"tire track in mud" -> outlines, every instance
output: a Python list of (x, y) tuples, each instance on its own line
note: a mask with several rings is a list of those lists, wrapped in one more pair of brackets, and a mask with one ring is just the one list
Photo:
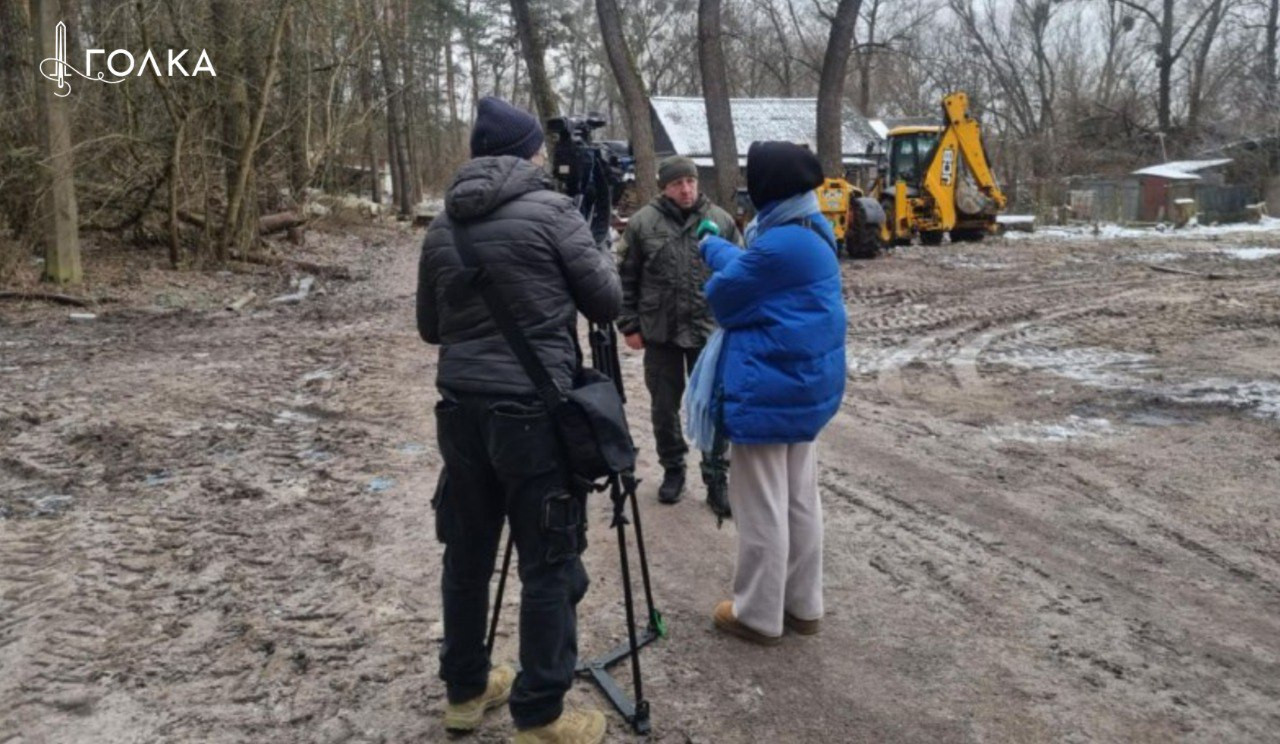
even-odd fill
[[(940, 308), (918, 305), (904, 310), (889, 324), (878, 319), (860, 320), (864, 308), (850, 308), (851, 336), (872, 342), (888, 328), (900, 331), (911, 331), (916, 337), (904, 345), (896, 345), (876, 363), (876, 383), (882, 392), (892, 398), (902, 397), (909, 388), (902, 371), (920, 361), (931, 362), (951, 371), (960, 386), (973, 385), (977, 380), (976, 372), (970, 372), (964, 359), (969, 353), (975, 358), (994, 339), (1056, 318), (1099, 311), (1113, 304), (1108, 300), (1065, 306), (1074, 299), (1055, 296), (1067, 290), (1097, 288), (1096, 282), (1074, 280), (971, 294), (961, 293), (955, 298), (944, 298), (969, 303), (965, 307)], [(971, 350), (974, 341), (964, 341), (975, 336), (983, 345)], [(962, 359), (960, 365), (952, 361), (958, 357)], [(1046, 306), (1045, 297), (1053, 301)]]
[[(1092, 696), (1099, 688), (1136, 709), (1165, 709), (1188, 721), (1235, 715), (1242, 735), (1256, 725), (1256, 719), (1243, 711), (1264, 711), (1280, 691), (1280, 685), (1271, 672), (1280, 660), (1255, 653), (1256, 645), (1276, 630), (1275, 624), (1251, 627), (1243, 638), (1224, 643), (1204, 628), (1205, 609), (1175, 602), (1154, 618), (1143, 608), (1151, 604), (1166, 605), (1171, 598), (1153, 595), (1126, 576), (1112, 576), (1078, 554), (1071, 565), (1060, 560), (1030, 559), (1025, 539), (1007, 541), (991, 530), (938, 506), (936, 499), (911, 499), (896, 494), (889, 478), (854, 486), (855, 475), (835, 467), (824, 467), (819, 477), (828, 513), (828, 540), (838, 533), (839, 546), (827, 550), (841, 556), (852, 538), (866, 566), (879, 575), (903, 602), (925, 607), (937, 623), (976, 629), (966, 642), (979, 649), (989, 643), (986, 632), (1014, 632), (1019, 642), (1036, 648), (1031, 663), (1038, 673), (1019, 666), (1006, 669), (1026, 691), (1045, 690), (1050, 702)], [(1216, 667), (1232, 692), (1224, 700), (1201, 686), (1206, 664)], [(1131, 550), (1143, 550), (1159, 561), (1167, 554), (1166, 546), (1133, 541), (1125, 530), (1107, 526)], [(847, 578), (850, 568), (837, 569), (829, 584), (860, 580)], [(988, 514), (993, 524), (1012, 526), (996, 513)], [(1280, 723), (1280, 710), (1261, 717)], [(1059, 681), (1044, 689), (1045, 678)], [(1280, 606), (1272, 595), (1265, 603)]]
[[(389, 596), (370, 549), (377, 544), (386, 495), (404, 488), (406, 467), (430, 468), (435, 457), (418, 435), (405, 429), (405, 405), (421, 396), (403, 394), (404, 381), (418, 377), (404, 367), (404, 320), (388, 321), (404, 304), (379, 299), (342, 305), (355, 320), (336, 329), (322, 324), (333, 316), (301, 307), (267, 313), (260, 318), (203, 322), (186, 316), (145, 317), (117, 342), (62, 344), (58, 355), (92, 355), (96, 374), (82, 381), (67, 359), (46, 359), (49, 347), (31, 343), (13, 361), (30, 374), (49, 373), (22, 401), (35, 423), (0, 424), (0, 444), (17, 455), (0, 463), (0, 482), (19, 483), (32, 494), (66, 491), (69, 507), (43, 518), (25, 510), (0, 521), (0, 702), (0, 740), (121, 740), (137, 733), (199, 741), (318, 740), (345, 729), (347, 741), (371, 741), (346, 719), (355, 701), (383, 695), (401, 699), (422, 689), (416, 645), (430, 638), (416, 594)], [(370, 633), (369, 606), (378, 608), (381, 634)], [(105, 726), (94, 733), (75, 734), (86, 720)], [(117, 728), (123, 705), (129, 714), (128, 730)], [(431, 702), (428, 697), (404, 700), (406, 709)], [(143, 399), (119, 381), (146, 391)]]

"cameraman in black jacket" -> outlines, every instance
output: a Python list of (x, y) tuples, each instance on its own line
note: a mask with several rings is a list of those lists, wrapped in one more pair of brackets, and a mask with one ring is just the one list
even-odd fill
[[(436, 383), (442, 398), (436, 406), (437, 435), (446, 470), (435, 498), (437, 534), (445, 545), (443, 573), (444, 634), (440, 675), (447, 685), (446, 729), (464, 731), (478, 727), (485, 711), (509, 700), (519, 742), (600, 742), (606, 723), (600, 711), (563, 711), (563, 696), (571, 685), (577, 660), (576, 608), (589, 581), (579, 555), (585, 544), (585, 513), (580, 495), (570, 493), (555, 429), (526, 372), (499, 331), (478, 292), (455, 286), (464, 266), (454, 245), (454, 224), (466, 224), (476, 263), (484, 266), (518, 319), (523, 332), (560, 389), (569, 389), (581, 359), (574, 339), (579, 311), (598, 324), (612, 322), (621, 308), (621, 288), (613, 261), (597, 249), (587, 225), (569, 198), (555, 192), (544, 168), (543, 133), (535, 117), (496, 98), (481, 99), (471, 140), (472, 159), (460, 168), (446, 196), (446, 210), (430, 227), (421, 253), (417, 299), (418, 330), (426, 342), (440, 345)], [(508, 519), (518, 553), (521, 584), (519, 678), (508, 665), (492, 668), (484, 646), (489, 593), (503, 521)]]

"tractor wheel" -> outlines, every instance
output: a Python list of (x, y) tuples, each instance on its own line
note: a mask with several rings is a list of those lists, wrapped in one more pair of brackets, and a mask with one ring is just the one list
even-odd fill
[(960, 229), (951, 231), (951, 236), (952, 242), (981, 242), (986, 235), (986, 231), (981, 229)]
[(946, 231), (927, 230), (929, 231), (921, 231), (919, 234), (921, 245), (934, 246), (940, 245), (943, 241), (943, 237)]
[(876, 231), (851, 230), (846, 232), (845, 241), (845, 250), (850, 259), (870, 259), (876, 257), (881, 252), (881, 242)]

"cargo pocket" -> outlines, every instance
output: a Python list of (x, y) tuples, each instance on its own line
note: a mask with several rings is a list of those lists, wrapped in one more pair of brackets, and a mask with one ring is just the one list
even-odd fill
[(543, 497), (541, 526), (547, 548), (546, 557), (547, 563), (557, 563), (574, 557), (582, 553), (586, 548), (586, 527), (584, 499), (558, 488)]
[(543, 404), (503, 401), (490, 406), (491, 422), (487, 446), (493, 466), (502, 476), (523, 478), (541, 475), (552, 471), (559, 467), (557, 437), (552, 420)]

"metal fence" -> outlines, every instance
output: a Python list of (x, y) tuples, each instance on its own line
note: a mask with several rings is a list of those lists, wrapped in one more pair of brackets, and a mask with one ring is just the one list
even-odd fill
[[(1156, 218), (1143, 213), (1141, 188), (1137, 179), (1127, 178), (1110, 181), (1096, 180), (1071, 182), (1069, 193), (1070, 219), (1091, 221), (1124, 223), (1148, 221)], [(1247, 206), (1262, 200), (1259, 190), (1250, 186), (1198, 184), (1178, 184), (1167, 190), (1167, 202), (1159, 211), (1167, 220), (1173, 213), (1173, 198), (1190, 197), (1195, 199), (1199, 221), (1203, 223), (1242, 221), (1249, 217)]]

